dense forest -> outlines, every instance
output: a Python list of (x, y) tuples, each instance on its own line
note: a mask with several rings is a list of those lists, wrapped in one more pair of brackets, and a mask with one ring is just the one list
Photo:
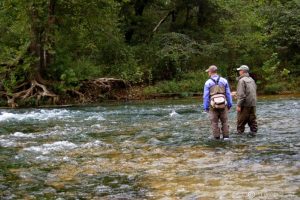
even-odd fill
[[(92, 83), (110, 88), (109, 80), (117, 80), (117, 86), (123, 85), (138, 86), (143, 86), (143, 94), (166, 93), (177, 93), (188, 94), (202, 91), (203, 83), (208, 77), (203, 70), (212, 64), (218, 65), (221, 74), (232, 82), (234, 88), (236, 73), (235, 68), (242, 64), (248, 65), (259, 86), (259, 92), (274, 94), (286, 91), (299, 91), (300, 76), (300, 1), (296, 0), (88, 0), (1, 0), (0, 5), (0, 90), (1, 104), (15, 106), (18, 101), (32, 102), (45, 99), (55, 101), (65, 95), (72, 99), (84, 99), (87, 91), (92, 88)], [(109, 76), (110, 79), (97, 79)]]

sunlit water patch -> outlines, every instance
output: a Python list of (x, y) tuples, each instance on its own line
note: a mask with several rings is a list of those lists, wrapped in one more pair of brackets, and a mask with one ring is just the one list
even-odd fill
[(232, 110), (229, 115), (230, 119), (231, 140), (226, 142), (211, 140), (210, 125), (207, 114), (201, 110), (201, 104), (195, 100), (152, 102), (129, 104), (108, 105), (88, 107), (76, 107), (57, 109), (38, 109), (0, 110), (0, 199), (184, 199), (188, 200), (201, 199), (300, 199), (300, 141), (299, 137), (300, 99), (282, 100), (264, 100), (259, 102), (257, 111), (259, 125), (259, 132), (256, 138), (235, 135), (235, 114)]

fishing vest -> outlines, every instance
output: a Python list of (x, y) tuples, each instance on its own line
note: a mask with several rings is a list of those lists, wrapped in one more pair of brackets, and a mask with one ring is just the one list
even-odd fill
[(210, 87), (210, 104), (212, 108), (219, 109), (225, 109), (225, 108), (227, 104), (225, 93), (225, 87), (219, 85), (220, 76), (216, 79), (218, 80), (214, 80), (213, 78), (209, 78), (216, 84)]

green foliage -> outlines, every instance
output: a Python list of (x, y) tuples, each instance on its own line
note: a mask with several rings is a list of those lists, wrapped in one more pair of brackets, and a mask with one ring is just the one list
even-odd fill
[(264, 73), (264, 76), (267, 81), (273, 80), (274, 79), (273, 75), (277, 74), (278, 75), (277, 71), (279, 66), (280, 66), (280, 61), (278, 59), (278, 54), (276, 53), (274, 53), (269, 60), (265, 61), (265, 62), (262, 68)]
[(76, 84), (76, 83), (78, 80), (75, 73), (73, 69), (69, 69), (65, 70), (63, 74), (60, 77), (61, 80), (65, 82), (65, 83), (69, 85), (70, 84)]
[(3, 107), (7, 105), (7, 101), (3, 99), (0, 98), (0, 107)]
[(300, 58), (300, 19), (299, 15), (300, 11), (300, 7), (298, 1), (288, 1), (280, 3), (282, 2), (273, 3), (271, 7), (266, 8), (266, 14), (268, 21), (267, 31), (270, 35), (268, 42), (269, 47), (274, 49), (278, 53), (278, 57), (282, 64), (289, 65), (289, 69), (294, 76), (299, 76), (300, 72), (299, 68)]
[(141, 83), (143, 82), (143, 78), (142, 80), (144, 74), (143, 73), (141, 70), (141, 69), (137, 64), (137, 63), (133, 58), (132, 60), (127, 62), (122, 65), (122, 69), (123, 69), (121, 73), (121, 78), (130, 82), (130, 83), (135, 84)]
[[(0, 86), (8, 93), (14, 92), (17, 86), (24, 82), (35, 78), (38, 73), (44, 78), (55, 82), (51, 89), (61, 94), (65, 89), (78, 87), (81, 80), (103, 77), (112, 77), (121, 78), (133, 84), (156, 84), (146, 89), (146, 93), (181, 93), (187, 96), (189, 92), (201, 92), (204, 82), (207, 78), (203, 70), (213, 63), (220, 67), (220, 72), (232, 81), (236, 75), (235, 68), (243, 63), (250, 66), (251, 72), (258, 74), (260, 86), (266, 85), (264, 89), (267, 93), (274, 93), (282, 90), (298, 88), (300, 68), (300, 7), (297, 1), (270, 1), (206, 0), (172, 0), (168, 1), (156, 0), (151, 1), (141, 0), (114, 1), (108, 0), (80, 0), (64, 1), (42, 0), (2, 0), (0, 4)], [(52, 15), (49, 8), (51, 3), (56, 2)]]
[(90, 1), (88, 2), (80, 0), (71, 2), (61, 2), (58, 17), (61, 18), (62, 22), (61, 26), (57, 27), (55, 41), (56, 48), (55, 50), (57, 59), (53, 64), (50, 71), (50, 75), (57, 78), (56, 73), (69, 75), (71, 71), (74, 71), (76, 79), (80, 80), (98, 77), (104, 75), (103, 73), (109, 74), (111, 71), (105, 71), (105, 66), (109, 66), (122, 62), (122, 56), (121, 54), (124, 44), (122, 44), (121, 36), (118, 29), (118, 17), (117, 15), (119, 10), (118, 5), (116, 2), (108, 0), (98, 1)]
[(290, 81), (290, 77), (289, 76), (290, 72), (289, 70), (285, 68), (281, 69), (280, 61), (277, 53), (272, 54), (272, 55), (269, 60), (265, 61), (264, 66), (263, 64), (262, 70), (265, 81), (263, 82), (265, 86), (264, 91), (267, 94), (278, 94), (283, 91), (288, 89), (287, 85), (286, 83)]
[(201, 93), (203, 90), (203, 86), (205, 82), (208, 78), (206, 73), (202, 71), (193, 71), (195, 72), (190, 72), (183, 75), (181, 80), (177, 80), (165, 81), (159, 82), (153, 86), (145, 87), (144, 92), (146, 95), (162, 93), (175, 93), (179, 94), (187, 95), (190, 93)]
[(222, 27), (223, 37), (221, 42), (223, 45), (223, 53), (218, 54), (223, 60), (224, 64), (228, 66), (228, 70), (231, 74), (234, 68), (240, 65), (245, 64), (249, 65), (252, 69), (261, 66), (265, 59), (270, 53), (269, 49), (265, 47), (265, 43), (268, 39), (268, 37), (265, 33), (266, 20), (262, 13), (260, 9), (261, 4), (259, 1), (255, 1), (249, 4), (247, 1), (241, 1), (231, 0), (227, 2), (222, 2), (223, 6), (227, 13), (228, 17), (223, 18), (221, 23)]
[(294, 77), (290, 78), (290, 80), (287, 85), (287, 90), (292, 91), (299, 93), (300, 93), (300, 89), (299, 85), (300, 81), (300, 77)]
[(71, 64), (73, 72), (74, 71), (76, 79), (79, 80), (84, 80), (97, 78), (103, 76), (103, 66), (101, 65), (97, 65), (89, 59), (87, 58), (80, 58), (82, 59), (74, 60)]
[(135, 84), (143, 82), (143, 75), (144, 75), (143, 71), (140, 66), (137, 59), (135, 57), (134, 50), (130, 48), (130, 47), (123, 43), (118, 43), (114, 45), (116, 46), (107, 46), (107, 48), (105, 48), (105, 52), (104, 55), (108, 55), (107, 58), (102, 58), (107, 60), (108, 61), (104, 63), (111, 63), (105, 65), (108, 66), (104, 69), (103, 74), (119, 78), (121, 78), (130, 82), (131, 83)]
[(290, 71), (289, 70), (285, 68), (281, 69), (280, 61), (277, 53), (274, 53), (269, 60), (265, 61), (262, 68), (264, 73), (265, 80), (269, 82), (272, 81), (278, 82), (278, 80), (280, 80), (282, 81), (287, 79), (290, 73)]
[(199, 44), (195, 41), (191, 39), (186, 35), (181, 34), (177, 33), (166, 33), (168, 34), (157, 35), (153, 40), (152, 45), (154, 49), (155, 54), (154, 55), (154, 66), (153, 73), (154, 77), (158, 80), (162, 80), (166, 79), (168, 80), (180, 77), (182, 74), (191, 70), (196, 63), (193, 62), (195, 57), (199, 54), (200, 50)]
[(0, 72), (0, 76), (2, 73), (5, 78), (1, 80), (3, 86), (8, 93), (12, 93), (13, 92), (15, 87), (22, 83), (26, 78), (28, 76), (30, 76), (30, 63), (32, 62), (32, 58), (29, 56), (25, 56), (25, 57), (22, 61), (22, 63), (15, 66), (16, 62), (20, 62), (18, 60), (21, 55), (27, 55), (22, 51), (25, 51), (20, 46), (21, 50), (12, 51), (11, 54), (17, 56), (17, 58), (11, 58), (3, 56), (6, 52), (4, 52), (1, 56), (6, 57), (2, 59), (4, 60), (12, 67), (5, 68), (1, 68)]
[(282, 83), (270, 83), (272, 84), (268, 84), (264, 89), (264, 93), (267, 94), (278, 94), (284, 90), (286, 88), (284, 84)]
[(30, 43), (29, 41), (28, 22), (28, 18), (26, 17), (26, 13), (22, 8), (20, 2), (2, 1), (0, 4), (0, 50), (0, 71), (1, 83), (5, 89), (8, 93), (12, 93), (15, 87), (24, 81), (30, 73), (30, 66), (34, 59), (27, 53), (27, 49)]

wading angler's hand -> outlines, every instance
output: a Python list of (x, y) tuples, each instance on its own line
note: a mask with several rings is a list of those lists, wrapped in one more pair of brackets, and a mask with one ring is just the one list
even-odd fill
[(237, 92), (236, 91), (232, 91), (231, 94), (231, 96), (235, 99), (237, 99)]

